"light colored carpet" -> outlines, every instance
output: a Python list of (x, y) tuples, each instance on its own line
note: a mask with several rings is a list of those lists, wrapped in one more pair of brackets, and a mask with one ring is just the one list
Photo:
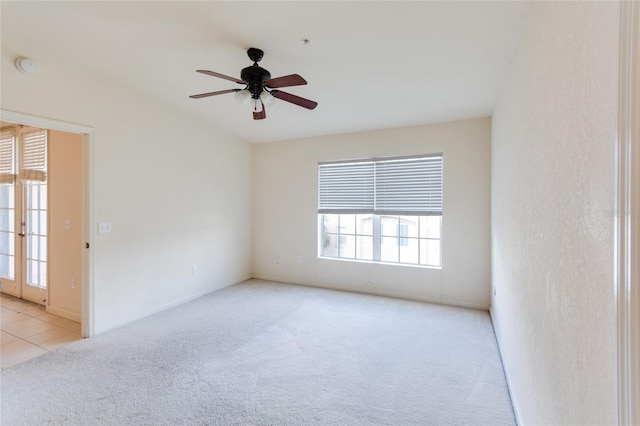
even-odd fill
[(101, 335), (75, 343), (1, 372), (1, 425), (21, 425), (462, 425), (514, 425), (515, 421), (489, 314), (483, 311), (251, 280)]

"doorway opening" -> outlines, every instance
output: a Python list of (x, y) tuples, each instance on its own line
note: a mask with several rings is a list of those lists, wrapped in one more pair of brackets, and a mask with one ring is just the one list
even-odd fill
[[(2, 110), (0, 154), (0, 279), (3, 293), (39, 304), (47, 313), (80, 323), (82, 337), (92, 336), (91, 284), (89, 242), (89, 155), (89, 144), (93, 128)], [(40, 158), (39, 169), (25, 167), (35, 158)], [(35, 148), (32, 139), (37, 133), (41, 144)], [(5, 158), (11, 158), (13, 153), (13, 169)], [(8, 178), (4, 172), (14, 175)]]

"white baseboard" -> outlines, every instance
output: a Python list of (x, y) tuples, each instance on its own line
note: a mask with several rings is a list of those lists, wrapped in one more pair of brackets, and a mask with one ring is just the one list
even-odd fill
[(97, 335), (147, 317), (190, 301), (194, 300), (214, 291), (202, 291), (172, 301), (155, 308), (144, 311), (134, 317), (121, 321), (109, 324), (96, 330), (95, 335)]
[(316, 281), (294, 280), (288, 278), (273, 276), (265, 274), (254, 274), (253, 278), (267, 281), (298, 285), (357, 293), (415, 301), (455, 306), (488, 311), (491, 305), (486, 304), (443, 298), (433, 298), (400, 294), (389, 291), (382, 291), (374, 289), (368, 290), (365, 288), (357, 288)]
[(216, 289), (209, 289), (192, 294), (169, 302), (157, 307), (150, 309), (124, 321), (120, 321), (115, 323), (109, 324), (96, 330), (94, 335), (97, 335), (147, 317), (183, 304), (223, 289), (235, 284), (252, 278), (248, 275), (243, 275), (245, 276), (239, 277), (230, 284)]
[(509, 368), (507, 366), (504, 359), (498, 331), (494, 320), (494, 316), (493, 309), (490, 307), (489, 311), (493, 327), (499, 354), (503, 368), (508, 390), (512, 405), (516, 421), (516, 424), (520, 425), (523, 424), (520, 417), (517, 403), (514, 394), (512, 390), (513, 389), (510, 380)]
[(47, 307), (46, 308), (46, 312), (77, 322), (81, 322), (81, 315), (77, 313), (65, 310), (65, 309), (54, 307), (56, 306), (49, 306)]

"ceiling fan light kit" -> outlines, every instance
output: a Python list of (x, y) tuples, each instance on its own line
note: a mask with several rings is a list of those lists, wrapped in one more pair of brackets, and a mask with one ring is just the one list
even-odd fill
[(242, 90), (240, 90), (236, 91), (234, 96), (236, 100), (239, 104), (244, 106), (249, 104), (250, 99), (251, 100), (252, 96), (250, 91), (246, 89)]
[(260, 95), (260, 99), (263, 105), (274, 105), (275, 97), (265, 90)]
[(220, 78), (244, 85), (244, 89), (231, 89), (213, 92), (209, 92), (190, 96), (190, 98), (195, 99), (229, 93), (235, 93), (236, 101), (242, 105), (248, 105), (252, 107), (254, 120), (266, 119), (265, 105), (274, 105), (275, 98), (312, 110), (317, 106), (317, 102), (306, 99), (277, 89), (284, 87), (303, 85), (308, 84), (298, 73), (275, 78), (271, 78), (270, 72), (257, 64), (265, 56), (262, 50), (255, 48), (248, 48), (247, 54), (254, 64), (241, 70), (240, 79), (208, 70), (195, 70), (200, 73)]

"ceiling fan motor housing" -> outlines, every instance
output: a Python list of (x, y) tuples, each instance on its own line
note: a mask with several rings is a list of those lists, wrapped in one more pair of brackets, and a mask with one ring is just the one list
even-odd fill
[(257, 99), (263, 89), (264, 82), (271, 78), (270, 72), (263, 68), (257, 65), (257, 63), (253, 65), (245, 68), (241, 72), (241, 79), (248, 83), (248, 87), (251, 93), (253, 98)]

